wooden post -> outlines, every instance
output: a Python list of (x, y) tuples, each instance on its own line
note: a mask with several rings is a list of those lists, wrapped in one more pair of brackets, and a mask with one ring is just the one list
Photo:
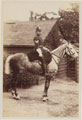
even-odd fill
[(79, 57), (78, 57), (75, 62), (77, 64), (75, 64), (76, 76), (76, 82), (79, 82)]

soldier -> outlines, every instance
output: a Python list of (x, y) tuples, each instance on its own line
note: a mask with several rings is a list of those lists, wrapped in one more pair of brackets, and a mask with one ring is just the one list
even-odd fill
[(41, 27), (37, 27), (35, 33), (36, 31), (36, 36), (34, 37), (35, 49), (39, 56), (38, 58), (41, 62), (42, 68), (42, 75), (46, 75), (47, 73), (47, 67), (44, 57), (42, 53), (43, 47), (43, 42), (41, 34), (42, 32)]

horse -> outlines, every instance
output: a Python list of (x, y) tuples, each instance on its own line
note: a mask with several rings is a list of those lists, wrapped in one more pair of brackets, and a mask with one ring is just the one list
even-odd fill
[[(17, 92), (16, 87), (16, 80), (15, 76), (16, 77), (18, 73), (19, 72), (22, 70), (27, 69), (27, 71), (32, 72), (34, 73), (32, 74), (36, 74), (39, 75), (41, 70), (42, 70), (42, 68), (38, 61), (30, 61), (28, 55), (29, 54), (21, 53), (16, 53), (12, 55), (10, 55), (8, 56), (5, 63), (5, 73), (6, 75), (10, 75), (12, 72), (12, 78), (11, 82), (12, 86), (12, 97), (18, 100), (20, 99), (20, 97)], [(64, 57), (65, 53), (66, 53), (72, 57), (74, 59), (75, 59), (79, 56), (78, 55), (74, 47), (71, 43), (65, 42), (67, 43), (65, 43), (61, 45), (57, 48), (51, 51), (50, 50), (52, 58), (50, 63), (49, 63), (47, 67), (48, 71), (48, 76), (44, 76), (45, 78), (45, 84), (43, 94), (43, 99), (41, 100), (46, 101), (48, 100), (48, 91), (50, 84), (51, 76), (49, 75), (54, 75), (52, 74), (56, 75), (58, 70), (58, 66), (61, 59)]]

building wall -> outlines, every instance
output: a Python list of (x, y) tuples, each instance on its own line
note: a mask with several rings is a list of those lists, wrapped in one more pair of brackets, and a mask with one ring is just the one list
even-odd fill
[(8, 55), (12, 54), (17, 53), (27, 53), (33, 50), (34, 46), (6, 46), (2, 49), (4, 49), (3, 56), (4, 54), (4, 60)]

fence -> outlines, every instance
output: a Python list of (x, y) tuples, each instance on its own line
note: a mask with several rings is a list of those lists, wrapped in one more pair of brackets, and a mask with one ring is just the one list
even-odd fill
[(79, 82), (79, 58), (77, 58), (75, 62), (76, 64), (75, 68), (76, 66), (76, 82)]
[(59, 64), (58, 70), (57, 77), (63, 77), (67, 76), (67, 56), (63, 57), (65, 58), (62, 58)]
[(79, 58), (78, 58), (75, 60), (70, 60), (72, 59), (68, 56), (64, 57), (61, 61), (59, 65), (59, 69), (58, 72), (57, 77), (67, 77), (65, 76), (72, 78), (70, 79), (77, 81), (75, 82), (79, 82)]

